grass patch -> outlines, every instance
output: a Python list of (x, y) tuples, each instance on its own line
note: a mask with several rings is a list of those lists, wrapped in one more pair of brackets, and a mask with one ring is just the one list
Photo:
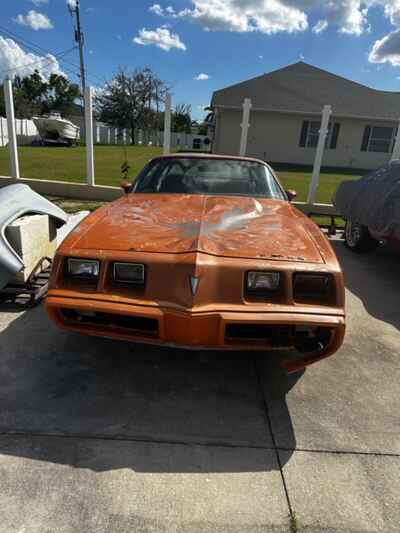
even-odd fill
[[(19, 147), (20, 175), (25, 178), (51, 180), (84, 183), (86, 174), (86, 151), (84, 146), (68, 147)], [(94, 146), (94, 152), (96, 184), (118, 186), (122, 179), (121, 166), (125, 159), (125, 150), (123, 146), (111, 146)], [(136, 176), (148, 160), (162, 153), (162, 148), (156, 147), (126, 146), (127, 161), (130, 166), (129, 175), (130, 179)], [(10, 175), (8, 148), (0, 148), (0, 175)]]
[(290, 514), (290, 533), (299, 533), (300, 531), (300, 526), (298, 517), (296, 513), (292, 511)]
[(85, 201), (70, 199), (61, 197), (57, 197), (46, 195), (46, 198), (58, 206), (66, 212), (66, 213), (73, 214), (80, 211), (88, 211), (92, 212), (103, 205), (106, 202)]
[[(316, 198), (317, 203), (332, 203), (332, 198), (337, 189), (338, 186), (342, 181), (358, 179), (360, 175), (330, 174), (325, 174), (321, 173)], [(277, 172), (279, 178), (285, 189), (293, 189), (297, 191), (298, 195), (296, 200), (303, 202), (307, 201), (307, 198), (309, 187), (311, 180), (311, 173), (282, 171), (284, 172)]]

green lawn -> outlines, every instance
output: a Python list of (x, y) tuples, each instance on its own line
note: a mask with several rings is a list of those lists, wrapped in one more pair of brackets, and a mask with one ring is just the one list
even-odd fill
[[(19, 147), (20, 175), (27, 178), (56, 180), (76, 182), (84, 182), (86, 173), (85, 148), (81, 147), (65, 148)], [(95, 146), (95, 172), (96, 184), (118, 186), (121, 181), (121, 173), (120, 168), (125, 159), (125, 148), (121, 146)], [(126, 149), (128, 162), (131, 168), (129, 174), (130, 178), (134, 178), (148, 160), (162, 152), (161, 148), (153, 147), (127, 146)], [(311, 174), (302, 172), (290, 171), (292, 172), (277, 172), (284, 187), (288, 189), (295, 189), (298, 194), (297, 200), (306, 201)], [(330, 203), (333, 195), (339, 183), (343, 180), (354, 179), (359, 176), (354, 176), (335, 174), (321, 174), (319, 187), (317, 193), (317, 201), (323, 203)], [(0, 175), (9, 175), (9, 157), (7, 148), (0, 148)]]
[[(85, 147), (80, 146), (68, 148), (59, 147), (55, 148), (41, 147), (19, 147), (20, 173), (22, 177), (37, 179), (44, 179), (77, 182), (85, 183), (86, 169), (86, 154)], [(120, 167), (125, 160), (125, 146), (95, 146), (95, 169), (96, 185), (111, 185), (118, 186), (122, 179)], [(147, 161), (153, 157), (162, 153), (162, 149), (157, 147), (126, 146), (128, 163), (131, 167), (129, 173), (131, 177), (136, 176)], [(7, 148), (0, 148), (0, 175), (9, 175), (9, 157)]]
[[(316, 198), (317, 203), (332, 203), (332, 198), (339, 184), (343, 181), (354, 179), (357, 179), (361, 176), (355, 175), (347, 175), (321, 173)], [(283, 171), (277, 173), (281, 182), (285, 189), (292, 189), (296, 190), (298, 194), (296, 200), (306, 202), (311, 178), (311, 173), (297, 172), (293, 171), (289, 172), (281, 172)]]

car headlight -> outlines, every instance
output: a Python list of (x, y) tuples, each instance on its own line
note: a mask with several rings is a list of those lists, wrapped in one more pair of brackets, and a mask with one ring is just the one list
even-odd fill
[(82, 278), (88, 278), (93, 279), (99, 277), (100, 264), (98, 260), (90, 260), (82, 259), (68, 258), (68, 273), (71, 277)]
[(115, 282), (132, 284), (139, 285), (143, 285), (145, 280), (145, 275), (144, 273), (145, 269), (143, 264), (126, 263), (120, 262), (115, 262), (113, 265), (113, 274)]
[(277, 291), (280, 286), (280, 281), (281, 277), (279, 272), (248, 272), (247, 277), (247, 290), (250, 292), (254, 292), (261, 293)]
[(311, 300), (316, 303), (324, 303), (332, 297), (334, 285), (332, 275), (321, 273), (296, 273), (294, 276), (293, 286), (294, 300), (303, 301)]

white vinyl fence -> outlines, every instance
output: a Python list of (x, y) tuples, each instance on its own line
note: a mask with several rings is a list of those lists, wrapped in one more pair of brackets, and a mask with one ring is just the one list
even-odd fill
[[(131, 144), (130, 130), (126, 129), (119, 129), (94, 122), (93, 129), (93, 134), (94, 144), (110, 145)], [(177, 147), (182, 149), (207, 151), (211, 146), (211, 139), (204, 135), (181, 133), (175, 133), (171, 132), (171, 146)], [(28, 119), (16, 119), (16, 126), (17, 142), (19, 146), (30, 145), (34, 142), (40, 141), (40, 137), (33, 121)], [(164, 140), (164, 134), (162, 131), (144, 132), (140, 130), (135, 133), (135, 143), (139, 145), (144, 145), (163, 146)], [(0, 147), (6, 147), (9, 141), (7, 123), (6, 118), (0, 117)], [(81, 139), (85, 139), (84, 128), (81, 128), (80, 135)]]
[[(26, 119), (15, 119), (16, 127), (17, 141), (18, 145), (30, 145), (34, 141), (40, 140), (37, 129), (35, 125), (32, 120)], [(6, 118), (0, 117), (0, 146), (7, 146), (9, 141), (7, 122)]]

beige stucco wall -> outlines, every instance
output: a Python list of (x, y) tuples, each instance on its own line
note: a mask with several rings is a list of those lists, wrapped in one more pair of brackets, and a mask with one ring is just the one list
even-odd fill
[[(250, 117), (250, 127), (248, 137), (247, 155), (261, 158), (267, 161), (294, 164), (312, 165), (315, 157), (315, 148), (303, 148), (299, 147), (300, 134), (303, 120), (316, 120), (316, 116), (293, 115), (289, 114), (253, 111)], [(366, 152), (361, 152), (361, 146), (365, 125), (381, 125), (396, 126), (396, 123), (373, 122), (364, 120), (346, 119), (333, 117), (331, 122), (339, 122), (341, 126), (336, 149), (325, 149), (323, 160), (323, 166), (371, 169), (379, 167), (390, 159), (390, 154)], [(240, 111), (219, 109), (218, 113), (214, 152), (234, 155), (238, 154), (241, 132), (240, 125), (242, 116)]]

